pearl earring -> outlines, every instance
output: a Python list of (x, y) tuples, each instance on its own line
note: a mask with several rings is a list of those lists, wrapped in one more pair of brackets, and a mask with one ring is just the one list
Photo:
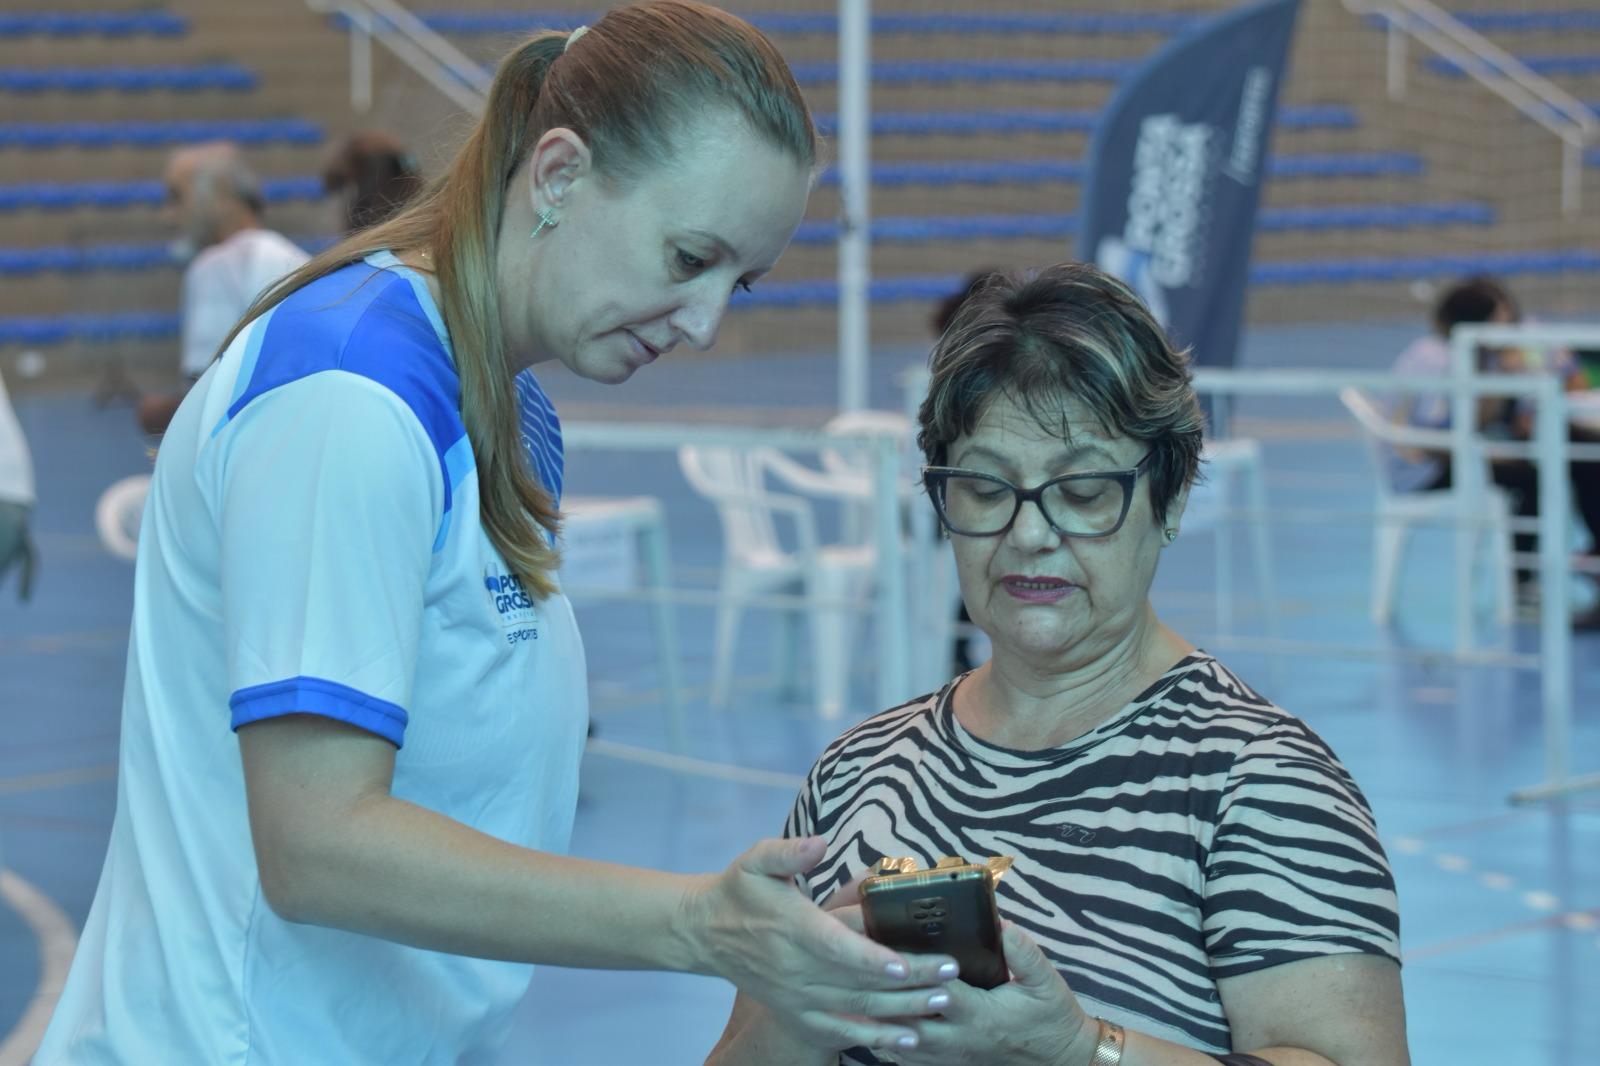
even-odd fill
[(558, 222), (549, 209), (541, 209), (538, 213), (538, 225), (533, 230), (529, 238), (536, 238), (545, 228), (554, 228), (558, 226)]
[(1164, 529), (1165, 539), (1167, 543), (1171, 543), (1175, 541), (1178, 535), (1179, 530), (1175, 527), (1168, 527)]

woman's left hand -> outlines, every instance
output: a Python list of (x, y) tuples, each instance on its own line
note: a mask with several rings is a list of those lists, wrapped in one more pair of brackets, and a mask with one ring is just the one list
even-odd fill
[(1021, 1066), (1075, 1066), (1089, 1063), (1098, 1034), (1098, 1024), (1084, 1011), (1057, 970), (1037, 944), (1013, 922), (1003, 924), (1003, 945), (1012, 980), (991, 990), (978, 989), (958, 980), (944, 986), (951, 999), (941, 1017), (905, 1020), (920, 1036), (915, 1051), (894, 1052), (894, 1061), (902, 1066), (970, 1066), (974, 1063), (999, 1062)]

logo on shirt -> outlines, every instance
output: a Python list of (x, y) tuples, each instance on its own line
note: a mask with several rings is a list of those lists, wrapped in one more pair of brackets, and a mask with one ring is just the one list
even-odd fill
[(537, 619), (534, 601), (517, 575), (510, 573), (496, 573), (491, 570), (485, 572), (484, 584), (487, 595), (503, 627), (511, 631), (507, 633), (508, 643), (514, 644), (538, 639)]

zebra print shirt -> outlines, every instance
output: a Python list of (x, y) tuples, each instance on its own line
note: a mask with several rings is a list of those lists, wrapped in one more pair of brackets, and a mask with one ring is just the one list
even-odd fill
[[(1331, 750), (1305, 725), (1263, 699), (1208, 654), (1186, 657), (1118, 714), (1064, 748), (1027, 752), (997, 748), (968, 733), (952, 714), (950, 696), (956, 685), (869, 718), (831, 743), (813, 768), (786, 824), (786, 836), (821, 835), (829, 841), (825, 859), (806, 879), (819, 902), (882, 856), (914, 855), (923, 868), (950, 854), (978, 861), (1000, 854), (1016, 857), (998, 889), (1001, 911), (1038, 941), (1089, 1013), (1176, 1043), (1213, 1053), (1232, 1050), (1217, 981), (1291, 961), (1341, 953), (1366, 953), (1399, 959), (1397, 899), (1367, 800)], [(856, 1048), (843, 1061), (876, 1063), (870, 1053)]]

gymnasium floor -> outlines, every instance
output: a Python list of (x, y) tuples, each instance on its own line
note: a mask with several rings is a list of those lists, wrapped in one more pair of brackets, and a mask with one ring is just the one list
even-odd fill
[[(1539, 778), (1542, 768), (1536, 678), (1501, 668), (1458, 668), (1447, 658), (1352, 658), (1226, 650), (1214, 631), (1211, 534), (1185, 535), (1164, 560), (1156, 600), (1165, 618), (1323, 734), (1350, 767), (1374, 806), (1400, 888), (1411, 1045), (1417, 1064), (1559, 1066), (1600, 1062), (1600, 792), (1557, 805), (1511, 809), (1504, 795)], [(33, 446), (43, 492), (36, 526), (44, 563), (35, 603), (19, 609), (9, 586), (0, 592), (0, 1038), (0, 1064), (25, 1061), (25, 1010), (88, 911), (114, 806), (118, 718), (133, 570), (103, 553), (92, 531), (92, 503), (109, 482), (147, 466), (126, 407), (96, 410), (83, 393), (12, 387)], [(573, 848), (580, 854), (685, 871), (718, 869), (756, 838), (778, 831), (799, 777), (839, 726), (816, 722), (803, 705), (779, 706), (768, 684), (773, 619), (756, 615), (744, 629), (735, 709), (715, 716), (705, 710), (709, 611), (685, 607), (678, 616), (691, 698), (689, 759), (670, 759), (658, 704), (649, 618), (639, 606), (583, 607), (598, 737), (587, 760)], [(708, 978), (543, 970), (519, 1013), (505, 1062), (592, 1066), (697, 1063), (719, 1033), (732, 991)], [(1451, 629), (1448, 533), (1427, 533), (1412, 548), (1397, 626), (1381, 632), (1366, 619), (1371, 520), (1355, 515), (1347, 523), (1275, 524), (1273, 544), (1285, 637), (1407, 649), (1446, 649)], [(567, 421), (600, 417), (819, 425), (835, 396), (830, 362), (799, 357), (657, 366), (615, 391), (552, 372), (545, 382)], [(1238, 430), (1264, 441), (1273, 508), (1369, 508), (1372, 481), (1349, 424), (1330, 401), (1260, 401), (1241, 407)], [(670, 454), (578, 453), (569, 456), (567, 486), (575, 494), (651, 493), (666, 500), (679, 581), (710, 586), (721, 547), (711, 508), (690, 496)], [(1412, 330), (1277, 328), (1249, 334), (1245, 365), (1382, 366)], [(1579, 772), (1600, 770), (1600, 636), (1579, 636), (1574, 647), (1578, 709), (1572, 756)], [(899, 407), (894, 377), (917, 353), (882, 356), (875, 367), (874, 405)], [(1262, 617), (1246, 567), (1237, 565), (1238, 634), (1261, 633)], [(853, 677), (857, 709), (871, 711), (873, 680), (865, 668)], [(1524, 625), (1498, 638), (1531, 649), (1534, 631)], [(784, 408), (752, 408), (752, 396)]]

